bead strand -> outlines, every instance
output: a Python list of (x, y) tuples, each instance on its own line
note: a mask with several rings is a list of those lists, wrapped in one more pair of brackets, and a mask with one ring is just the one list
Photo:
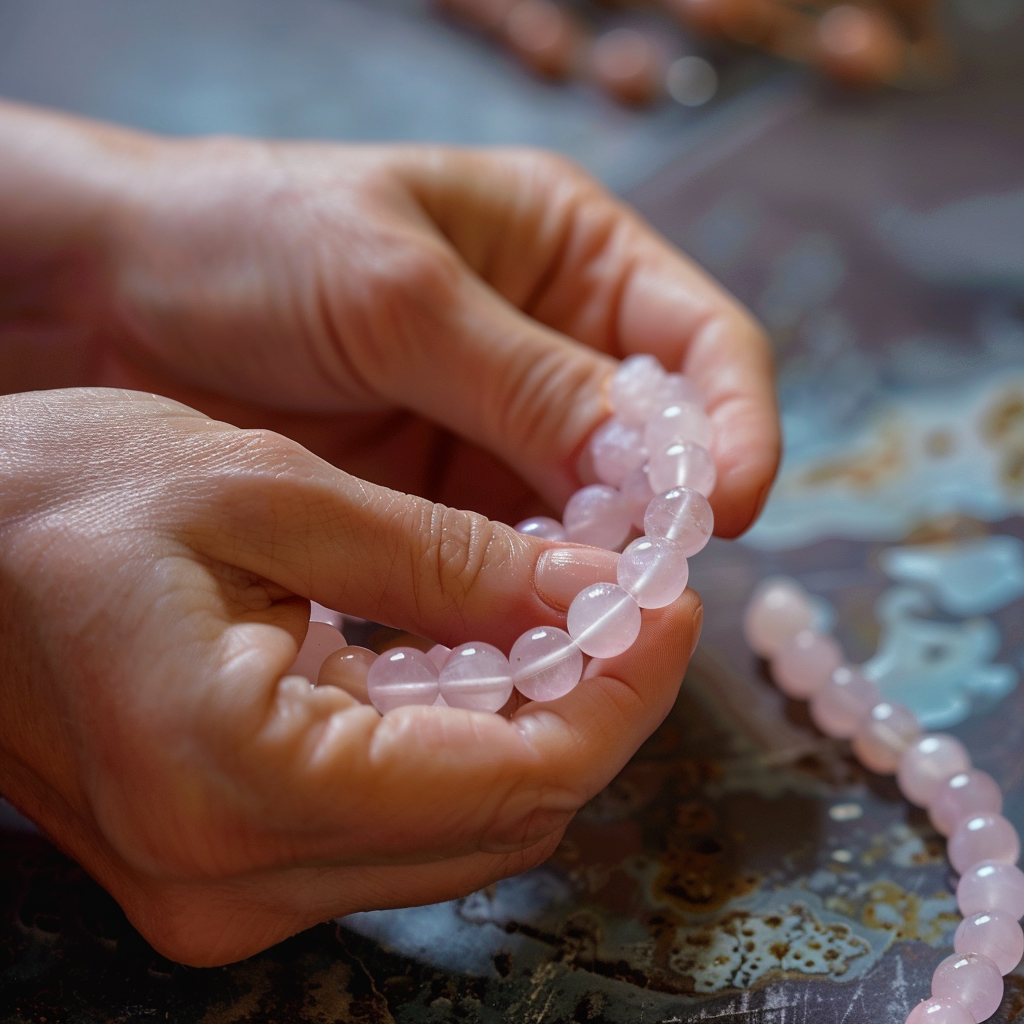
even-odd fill
[(1020, 839), (1014, 827), (1001, 814), (1002, 798), (998, 785), (988, 774), (973, 768), (964, 745), (948, 734), (925, 734), (910, 709), (884, 700), (875, 685), (845, 659), (835, 639), (814, 628), (814, 603), (794, 580), (777, 578), (765, 581), (756, 591), (745, 614), (744, 631), (752, 650), (768, 660), (777, 686), (790, 697), (809, 700), (812, 719), (826, 735), (850, 740), (854, 754), (870, 771), (895, 775), (902, 794), (914, 805), (926, 808), (934, 827), (948, 839), (947, 850), (952, 867), (960, 874), (956, 900), (964, 917), (954, 936), (954, 954), (942, 961), (933, 975), (931, 997), (911, 1010), (906, 1024), (979, 1024), (995, 1014), (1003, 997), (1003, 979), (1024, 957), (1024, 932), (1018, 922), (1024, 915), (1024, 874), (1015, 866), (1020, 854)]

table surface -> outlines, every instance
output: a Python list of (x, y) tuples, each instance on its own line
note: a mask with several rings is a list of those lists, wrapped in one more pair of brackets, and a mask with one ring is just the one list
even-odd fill
[[(620, 112), (584, 90), (541, 87), (414, 3), (130, 2), (126, 0), (0, 0), (0, 92), (165, 131), (248, 131), (280, 135), (544, 142), (571, 153), (629, 195), (651, 221), (734, 289), (770, 327), (779, 354), (788, 451), (780, 484), (762, 524), (745, 544), (714, 543), (691, 567), (706, 606), (704, 635), (672, 714), (613, 784), (581, 811), (549, 864), (452, 904), (358, 915), (312, 929), (246, 962), (215, 970), (185, 969), (156, 955), (84, 873), (0, 807), (0, 1022), (103, 1021), (630, 1022), (713, 1021), (764, 1024), (900, 1024), (949, 947), (956, 918), (943, 846), (922, 812), (907, 807), (892, 783), (861, 771), (843, 744), (821, 738), (800, 706), (783, 700), (738, 639), (742, 608), (757, 580), (772, 572), (795, 574), (818, 596), (851, 655), (874, 666), (883, 689), (959, 735), (1007, 791), (1007, 816), (1024, 827), (1024, 689), (1015, 686), (1024, 650), (1024, 478), (1024, 100), (1022, 4), (988, 2), (956, 25), (964, 70), (943, 92), (849, 98), (761, 59), (723, 58), (723, 97), (705, 111)], [(374, 38), (380, 63), (371, 87), (324, 43), (327, 32), (348, 56)], [(1024, 1019), (1024, 976), (1013, 974), (997, 1022)], [(447, 111), (438, 108), (475, 74), (487, 99)], [(411, 111), (409, 98), (427, 80), (434, 92)]]

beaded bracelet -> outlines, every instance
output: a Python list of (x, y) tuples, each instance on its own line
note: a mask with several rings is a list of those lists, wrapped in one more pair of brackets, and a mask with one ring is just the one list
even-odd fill
[(954, 936), (954, 954), (941, 962), (933, 975), (931, 997), (917, 1005), (907, 1017), (907, 1024), (979, 1024), (995, 1014), (1003, 997), (1003, 976), (1013, 971), (1024, 955), (1024, 934), (1018, 921), (1024, 914), (1024, 874), (1015, 866), (1020, 854), (1020, 839), (1014, 827), (1001, 815), (1002, 797), (998, 784), (988, 773), (972, 768), (968, 752), (958, 740), (947, 734), (924, 734), (911, 709), (884, 700), (877, 687), (845, 659), (837, 641), (813, 628), (815, 610), (811, 599), (796, 581), (781, 577), (765, 581), (754, 593), (745, 615), (744, 632), (753, 651), (768, 660), (775, 683), (788, 697), (809, 700), (809, 711), (816, 725), (829, 736), (851, 740), (853, 752), (865, 767), (880, 774), (895, 774), (902, 794), (914, 805), (927, 808), (932, 824), (948, 840), (946, 853), (960, 876), (956, 896), (963, 919)]

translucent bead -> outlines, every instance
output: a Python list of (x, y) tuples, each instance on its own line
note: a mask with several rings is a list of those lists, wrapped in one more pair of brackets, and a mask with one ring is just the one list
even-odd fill
[(1024, 934), (1017, 920), (1005, 912), (994, 910), (980, 912), (964, 919), (957, 928), (954, 938), (954, 949), (960, 954), (972, 952), (985, 956), (995, 964), (1003, 976), (1014, 970), (1024, 956)]
[(985, 862), (971, 867), (961, 875), (956, 892), (959, 909), (965, 917), (984, 911), (998, 910), (1016, 919), (1024, 918), (1024, 872), (1012, 864)]
[(580, 650), (565, 631), (548, 625), (526, 630), (513, 644), (509, 657), (515, 686), (523, 696), (534, 701), (546, 701), (555, 699), (568, 693), (579, 683), (583, 669), (583, 657)]
[(628, 650), (638, 636), (641, 625), (641, 613), (639, 605), (625, 590), (615, 584), (599, 583), (582, 590), (570, 605), (567, 614), (567, 631), (584, 654), (599, 658), (614, 657)]
[(843, 662), (843, 653), (837, 642), (831, 637), (809, 629), (797, 634), (775, 654), (771, 661), (771, 673), (779, 689), (791, 697), (799, 699), (809, 698), (824, 686)]
[(956, 953), (941, 962), (932, 976), (932, 996), (953, 999), (966, 1009), (976, 1022), (985, 1021), (995, 1013), (1002, 999), (1004, 984), (998, 969), (988, 958), (975, 953), (962, 954)]
[(947, 854), (952, 865), (961, 874), (980, 862), (1015, 864), (1020, 855), (1020, 838), (1012, 824), (1000, 814), (988, 813), (964, 819), (948, 839)]
[(796, 581), (783, 577), (776, 577), (764, 581), (756, 588), (746, 611), (744, 621), (744, 631), (747, 642), (753, 651), (763, 657), (770, 658), (794, 636), (802, 630), (811, 628), (815, 617), (814, 608), (806, 592)]
[(626, 421), (639, 425), (644, 424), (649, 417), (658, 411), (663, 385), (667, 375), (660, 362), (653, 356), (646, 354), (628, 356), (620, 365), (611, 379), (609, 397), (616, 414)]
[(713, 532), (714, 522), (713, 512), (705, 496), (692, 488), (679, 487), (661, 493), (650, 501), (643, 519), (643, 527), (648, 537), (664, 537), (678, 544), (686, 557), (692, 557), (705, 547)]
[(565, 541), (567, 537), (566, 531), (561, 523), (551, 517), (543, 516), (535, 516), (522, 521), (515, 526), (516, 531), (525, 535), (555, 541)]
[(906, 1024), (976, 1024), (973, 1016), (956, 1000), (944, 997), (934, 997), (916, 1005), (907, 1018)]
[(899, 704), (883, 702), (872, 708), (860, 725), (853, 738), (852, 746), (854, 754), (867, 769), (882, 774), (894, 774), (905, 750), (921, 734), (921, 728), (913, 712)]
[(437, 644), (426, 652), (428, 658), (438, 671), (439, 674), (451, 652), (451, 648), (441, 644)]
[(827, 735), (847, 740), (853, 736), (872, 707), (881, 702), (881, 693), (874, 683), (866, 679), (858, 669), (842, 664), (832, 674), (830, 678), (810, 699), (809, 712), (816, 725)]
[(599, 481), (618, 488), (630, 472), (643, 466), (646, 461), (646, 450), (644, 446), (643, 434), (639, 426), (627, 423), (618, 417), (612, 417), (594, 431), (589, 442), (592, 464)]
[(493, 713), (501, 709), (510, 698), (513, 688), (512, 671), (508, 660), (498, 648), (484, 642), (471, 642), (460, 645), (450, 652), (439, 675), (440, 693), (449, 707)]
[(688, 403), (678, 403), (667, 406), (647, 421), (644, 431), (643, 440), (646, 449), (651, 452), (664, 449), (671, 445), (690, 442), (710, 449), (713, 432), (712, 424), (708, 416), (700, 406)]
[(970, 769), (970, 758), (964, 746), (952, 736), (942, 734), (923, 736), (909, 746), (901, 758), (897, 774), (897, 782), (902, 793), (910, 802), (920, 807), (928, 807), (945, 781)]
[(929, 816), (933, 825), (940, 834), (949, 837), (964, 818), (987, 812), (1000, 813), (1003, 805), (1002, 793), (997, 783), (989, 774), (977, 769), (971, 769), (951, 778), (939, 787), (929, 806)]
[(346, 646), (346, 638), (333, 626), (324, 622), (310, 621), (306, 635), (294, 662), (286, 674), (305, 677), (310, 683), (316, 683), (323, 663), (330, 654)]
[(325, 623), (331, 626), (336, 630), (340, 631), (342, 626), (343, 618), (342, 613), (328, 608), (314, 601), (311, 601), (310, 622), (314, 622)]
[(625, 479), (620, 488), (620, 496), (624, 506), (625, 512), (630, 517), (631, 525), (643, 532), (646, 512), (649, 505), (655, 496), (650, 487), (646, 468), (643, 466), (632, 471)]
[(684, 442), (657, 449), (649, 449), (648, 474), (652, 490), (659, 493), (678, 487), (689, 487), (708, 497), (713, 492), (717, 479), (717, 472), (712, 456), (706, 448), (691, 442)]
[(626, 547), (619, 559), (617, 569), (618, 584), (632, 596), (640, 608), (660, 608), (669, 605), (681, 595), (686, 588), (688, 577), (688, 562), (680, 547), (666, 538), (645, 536), (634, 541)]
[(619, 548), (628, 536), (631, 528), (628, 512), (617, 490), (604, 484), (597, 484), (582, 488), (570, 497), (563, 512), (563, 520), (568, 540), (575, 542), (615, 550)]
[(675, 404), (687, 403), (703, 409), (705, 405), (704, 397), (697, 386), (689, 376), (679, 373), (670, 373), (664, 378), (659, 394), (659, 403), (662, 408)]
[(396, 647), (380, 655), (370, 668), (367, 679), (367, 688), (370, 701), (382, 714), (399, 707), (409, 705), (432, 705), (439, 694), (438, 673), (428, 657), (423, 652), (411, 647)]
[(354, 646), (347, 646), (335, 652), (326, 659), (321, 667), (317, 682), (317, 686), (333, 686), (344, 690), (361, 702), (368, 703), (367, 679), (370, 668), (377, 659), (377, 654), (365, 648)]

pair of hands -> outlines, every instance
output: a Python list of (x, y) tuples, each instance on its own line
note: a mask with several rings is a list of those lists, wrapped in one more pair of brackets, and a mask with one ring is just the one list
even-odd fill
[(536, 864), (552, 852), (573, 812), (613, 777), (669, 710), (700, 628), (700, 603), (691, 591), (667, 609), (645, 613), (640, 640), (621, 658), (590, 663), (584, 684), (557, 702), (524, 705), (509, 719), (448, 709), (404, 708), (383, 717), (339, 690), (282, 680), (304, 636), (310, 600), (453, 644), (475, 638), (507, 647), (529, 625), (562, 623), (567, 602), (585, 583), (614, 573), (614, 554), (522, 537), (503, 524), (564, 501), (579, 484), (575, 464), (589, 434), (608, 412), (604, 389), (617, 357), (645, 350), (692, 375), (706, 394), (716, 430), (718, 532), (730, 537), (747, 527), (766, 497), (779, 453), (769, 354), (759, 330), (729, 298), (622, 205), (565, 162), (537, 153), (266, 144), (227, 140), (170, 142), (10, 107), (0, 107), (0, 334), (5, 392), (24, 392), (48, 352), (54, 382), (81, 387), (0, 397), (0, 789), (113, 893), (145, 936), (167, 956), (198, 965), (237, 960), (313, 923), (352, 911), (449, 899)]

